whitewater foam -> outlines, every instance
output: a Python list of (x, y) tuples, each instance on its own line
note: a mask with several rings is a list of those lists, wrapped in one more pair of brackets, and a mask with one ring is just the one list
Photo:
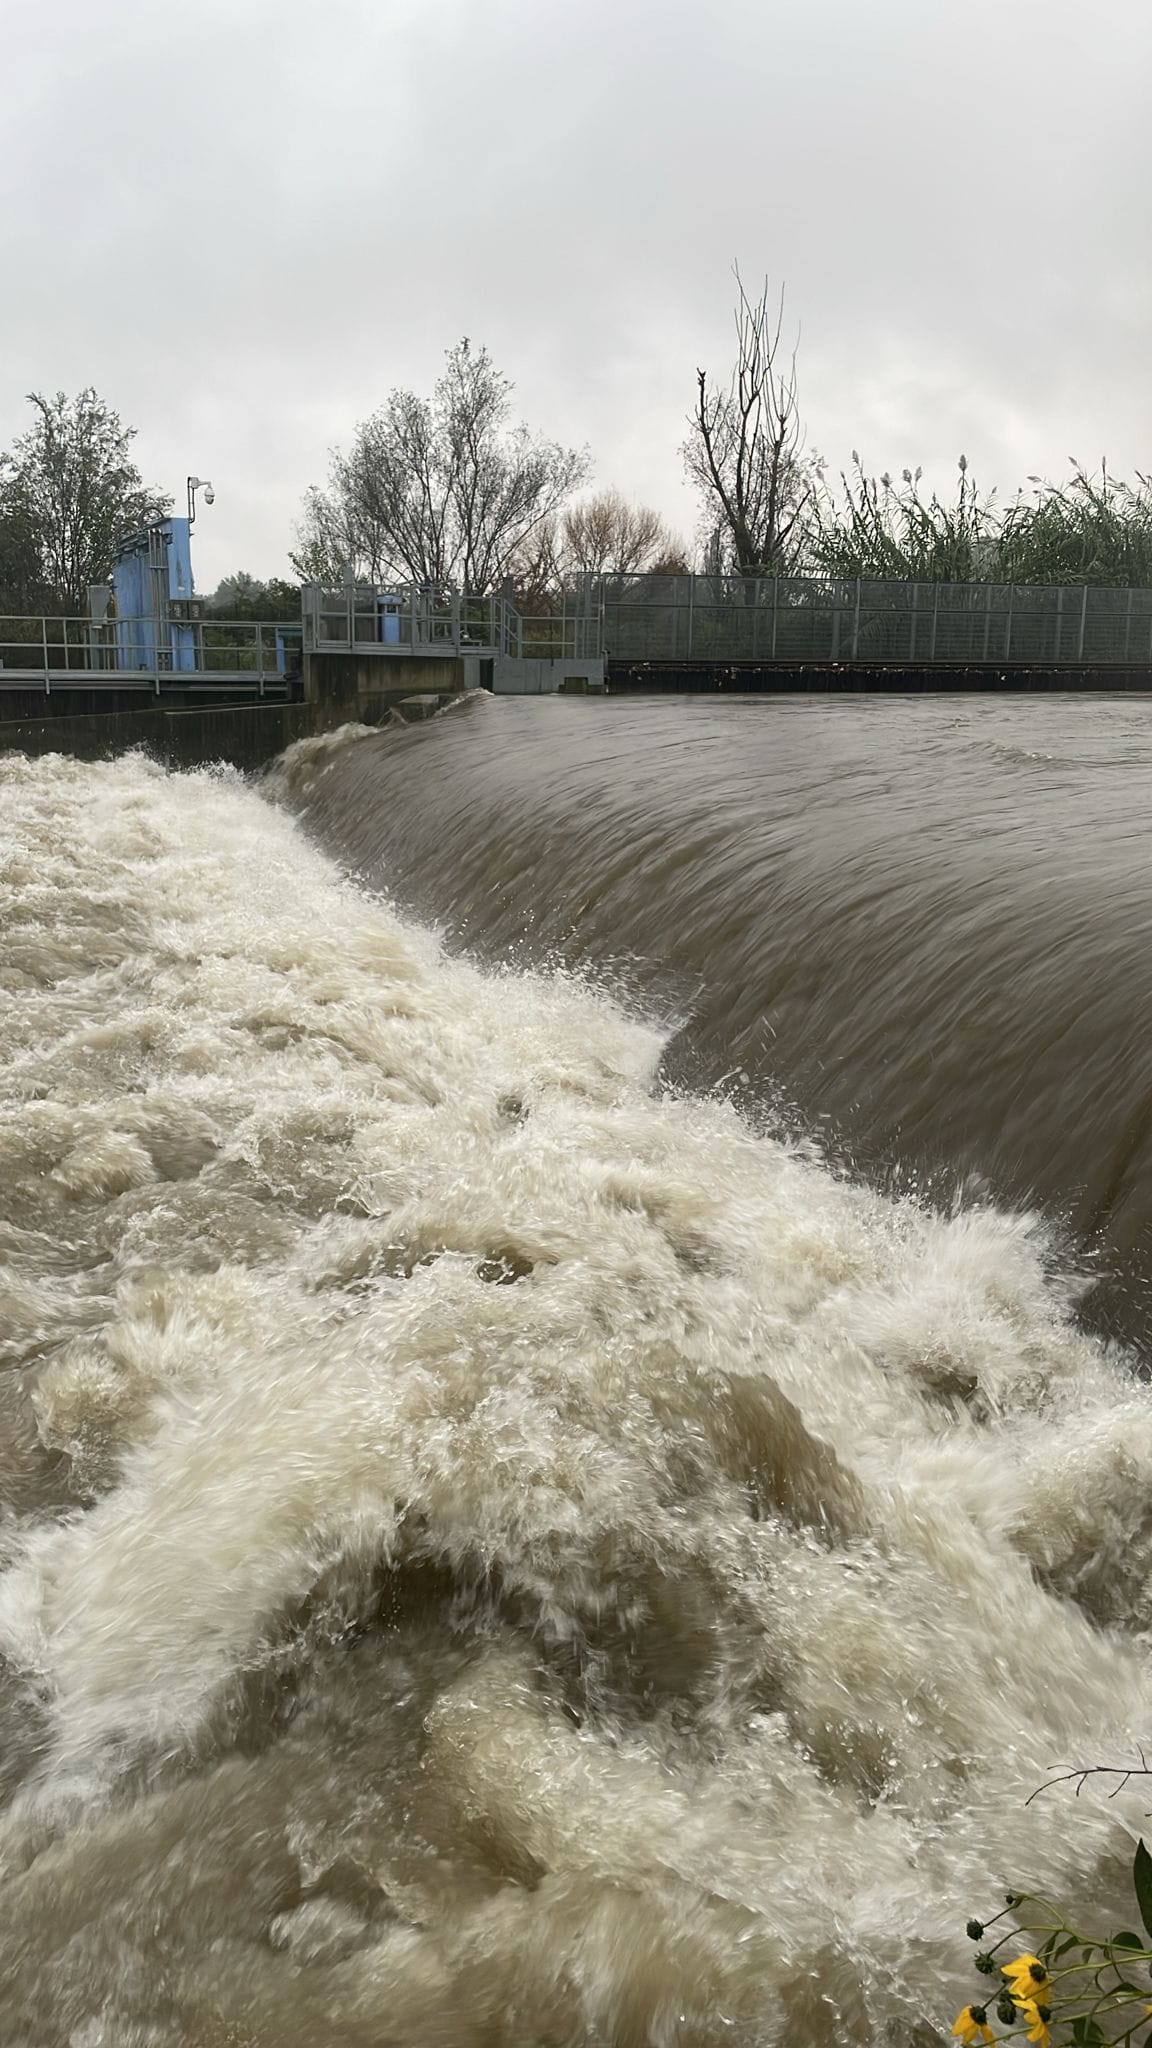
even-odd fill
[(1039, 1221), (976, 1207), (945, 1218), (845, 1183), (809, 1154), (754, 1133), (729, 1104), (659, 1092), (660, 1033), (576, 978), (478, 971), (339, 874), (291, 817), (229, 772), (170, 777), (139, 756), (101, 765), (0, 759), (1, 1355), (0, 1702), (9, 1805), (0, 1824), (0, 2036), (11, 2045), (342, 2044), (921, 2042), (972, 1993), (962, 1924), (1007, 1882), (1047, 1886), (1101, 1911), (1119, 1887), (1143, 1800), (1022, 1803), (1055, 1760), (1127, 1759), (1148, 1726), (1152, 1439), (1146, 1390), (1077, 1328)]

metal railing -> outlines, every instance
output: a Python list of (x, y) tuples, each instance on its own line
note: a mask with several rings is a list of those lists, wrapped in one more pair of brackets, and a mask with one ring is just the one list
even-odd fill
[(0, 690), (39, 687), (49, 694), (53, 688), (149, 688), (156, 694), (175, 688), (247, 685), (263, 697), (268, 687), (283, 686), (298, 657), (302, 637), (300, 623), (214, 620), (130, 620), (32, 616), (0, 616)]
[(599, 661), (603, 647), (603, 628), (599, 609), (580, 608), (544, 614), (518, 616), (516, 623), (516, 644), (507, 650), (526, 658)]
[(333, 593), (308, 585), (303, 594), (305, 645), (317, 651), (347, 651), (423, 655), (477, 651), (511, 657), (590, 658), (600, 654), (601, 627), (598, 609), (589, 610), (584, 592), (556, 613), (538, 616), (522, 615), (506, 593), (439, 592), (408, 586), (385, 593), (364, 585), (350, 586)]
[(357, 584), (332, 593), (310, 585), (303, 592), (304, 644), (317, 651), (363, 651), (428, 654), (455, 652), (465, 647), (502, 651), (508, 632), (506, 601), (501, 596), (407, 588), (385, 593)]
[(893, 665), (1152, 666), (1152, 590), (1073, 586), (1058, 587), (852, 581), (825, 579), (637, 575), (602, 579), (599, 602), (604, 648), (611, 659)]
[(419, 654), (483, 651), (519, 658), (702, 661), (826, 665), (1075, 667), (1152, 665), (1152, 591), (1081, 586), (1056, 587), (856, 581), (817, 577), (775, 578), (642, 575), (582, 577), (548, 614), (521, 615), (508, 595), (437, 592), (408, 587), (385, 594), (360, 585), (330, 594), (311, 587), (304, 595), (305, 643), (308, 647)]

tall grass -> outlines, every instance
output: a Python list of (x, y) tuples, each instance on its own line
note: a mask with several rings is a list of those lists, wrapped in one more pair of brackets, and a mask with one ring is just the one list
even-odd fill
[(1032, 495), (1001, 506), (979, 492), (964, 457), (960, 457), (958, 486), (952, 499), (921, 496), (921, 471), (904, 470), (898, 483), (887, 473), (871, 478), (854, 453), (852, 473), (841, 475), (839, 491), (822, 481), (816, 494), (807, 540), (808, 566), (842, 577), (923, 582), (989, 581), (1019, 585), (1095, 584), (1122, 587), (1152, 587), (1152, 478), (1137, 471), (1134, 483), (1114, 478), (1103, 463), (1098, 477), (1074, 463), (1070, 480), (1058, 485), (1031, 478)]

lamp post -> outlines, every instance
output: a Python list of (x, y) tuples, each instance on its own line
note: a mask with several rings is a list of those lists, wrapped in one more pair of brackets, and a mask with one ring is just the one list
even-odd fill
[(210, 505), (214, 502), (214, 490), (211, 481), (190, 475), (187, 479), (187, 499), (189, 528), (194, 523), (196, 514), (196, 492), (203, 490), (205, 504)]

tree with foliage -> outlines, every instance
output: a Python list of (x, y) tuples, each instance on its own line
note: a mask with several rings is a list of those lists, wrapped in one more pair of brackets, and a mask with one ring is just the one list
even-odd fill
[(300, 616), (300, 589), (298, 584), (281, 578), (273, 578), (263, 581), (244, 571), (239, 571), (222, 580), (204, 606), (207, 615), (227, 620), (278, 623), (295, 621)]
[(0, 475), (0, 613), (8, 616), (38, 614), (51, 607), (51, 594), (44, 584), (42, 554), (37, 530), (25, 507), (16, 498), (7, 479)]
[(713, 382), (704, 369), (697, 370), (697, 400), (683, 452), (687, 474), (700, 493), (710, 540), (709, 552), (718, 568), (758, 577), (789, 573), (796, 565), (804, 542), (804, 518), (812, 492), (810, 468), (803, 458), (803, 433), (799, 413), (795, 351), (786, 360), (782, 354), (784, 293), (772, 309), (767, 279), (758, 300), (750, 300), (737, 267), (736, 358), (728, 384)]
[(498, 584), (529, 536), (585, 480), (589, 465), (586, 453), (558, 445), (511, 421), (511, 384), (496, 368), (485, 348), (475, 349), (466, 337), (446, 355), (446, 366), (429, 400), (395, 389), (378, 412), (358, 427), (350, 451), (334, 453), (327, 487), (308, 491), (292, 565), (304, 580), (334, 584), (347, 567), (375, 582), (404, 580), (435, 588), (454, 585), (481, 592)]
[(118, 541), (128, 532), (170, 509), (171, 500), (146, 485), (129, 452), (135, 433), (90, 386), (71, 399), (63, 391), (50, 398), (38, 392), (29, 395), (34, 415), (31, 427), (0, 460), (0, 497), (26, 546), (36, 548), (44, 601), (65, 614), (86, 613), (89, 587), (107, 580)]

